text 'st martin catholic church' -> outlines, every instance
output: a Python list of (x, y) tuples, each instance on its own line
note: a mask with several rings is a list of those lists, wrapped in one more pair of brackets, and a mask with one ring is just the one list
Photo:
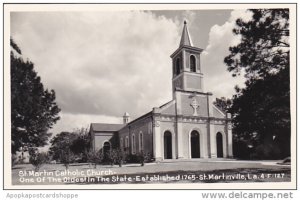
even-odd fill
[(171, 56), (173, 73), (172, 80), (172, 85), (173, 99), (161, 106), (153, 108), (153, 110), (130, 122), (130, 115), (126, 112), (123, 117), (123, 124), (92, 123), (90, 127), (90, 132), (92, 140), (92, 147), (94, 151), (100, 151), (108, 152), (114, 148), (121, 148), (125, 153), (135, 154), (142, 152), (151, 154), (156, 161), (160, 161), (166, 159), (182, 159), (228, 157), (232, 157), (232, 142), (231, 119), (230, 114), (223, 112), (213, 105), (212, 93), (205, 92), (203, 86), (203, 76), (200, 55), (203, 50), (193, 46), (187, 27), (185, 21), (179, 47)]

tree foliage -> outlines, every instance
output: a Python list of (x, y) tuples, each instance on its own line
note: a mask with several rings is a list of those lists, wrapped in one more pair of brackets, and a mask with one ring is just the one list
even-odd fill
[[(44, 89), (41, 79), (37, 74), (37, 73), (34, 69), (34, 64), (28, 60), (24, 61), (21, 56), (21, 49), (16, 45), (11, 38), (11, 113), (12, 149), (12, 154), (20, 150), (20, 147), (37, 147), (44, 146), (51, 135), (48, 131), (59, 119), (58, 113), (59, 115), (60, 110), (55, 101), (56, 96), (54, 90)], [(18, 56), (15, 52), (17, 52)]]
[(233, 115), (233, 134), (237, 142), (241, 141), (255, 149), (253, 154), (260, 158), (280, 158), (290, 155), (290, 108), (289, 49), (289, 9), (256, 9), (250, 10), (253, 14), (251, 21), (244, 21), (241, 19), (236, 20), (236, 28), (232, 31), (241, 37), (241, 42), (236, 46), (230, 47), (230, 54), (224, 60), (233, 76), (240, 75), (242, 71), (247, 79), (245, 83), (246, 87), (241, 89), (236, 87), (237, 94), (233, 96), (232, 106), (229, 110)]
[(39, 152), (37, 148), (30, 148), (29, 151), (30, 159), (29, 157), (29, 162), (35, 167), (35, 171), (39, 171), (39, 170), (41, 167), (42, 166), (46, 163), (47, 163), (48, 159), (48, 154), (44, 152)]
[(87, 161), (88, 157), (85, 152), (88, 152), (90, 148), (90, 138), (88, 134), (87, 129), (80, 129), (73, 132), (61, 132), (51, 139), (50, 144), (51, 142), (50, 152), (52, 159), (61, 161), (65, 159), (63, 156), (67, 153), (73, 156), (75, 160), (76, 156), (79, 160)]
[(92, 163), (94, 164), (94, 168), (95, 168), (98, 166), (96, 165), (102, 163), (104, 156), (103, 151), (101, 150), (97, 151), (97, 152), (93, 150), (89, 150), (91, 151), (86, 151), (87, 162)]
[(68, 132), (61, 132), (52, 138), (50, 142), (51, 144), (51, 148), (50, 146), (49, 152), (52, 157), (52, 159), (56, 160), (60, 160), (64, 153), (69, 151), (70, 150), (73, 143), (76, 139), (77, 138), (77, 134)]
[(222, 98), (216, 98), (216, 100), (212, 103), (216, 106), (221, 110), (224, 112), (228, 112), (229, 108), (230, 109), (232, 102), (232, 100), (224, 97), (220, 97)]
[(244, 68), (246, 78), (251, 79), (261, 79), (270, 74), (276, 74), (282, 69), (289, 67), (289, 9), (252, 9), (251, 12), (253, 13), (252, 20), (248, 21), (244, 21), (241, 19), (237, 19), (236, 24), (236, 28), (233, 29), (234, 34), (241, 36), (241, 41), (237, 46), (229, 47), (230, 53), (224, 60), (228, 67), (227, 69), (231, 72), (233, 76), (240, 75)]
[(82, 128), (74, 131), (73, 133), (76, 134), (75, 138), (72, 143), (71, 147), (70, 147), (72, 152), (77, 155), (82, 154), (90, 149), (90, 138), (89, 133), (87, 128)]
[[(246, 88), (240, 90), (238, 94), (234, 96), (232, 106), (229, 112), (233, 113), (234, 134), (237, 134), (238, 139), (246, 141), (255, 147), (263, 145), (267, 148), (268, 147), (270, 152), (265, 155), (266, 158), (272, 158), (285, 157), (290, 154), (290, 107), (289, 88), (289, 84), (286, 80), (289, 75), (287, 67), (285, 70), (281, 70), (278, 74), (268, 76), (264, 79), (258, 80), (255, 82), (247, 82)], [(276, 150), (278, 155), (271, 155)]]

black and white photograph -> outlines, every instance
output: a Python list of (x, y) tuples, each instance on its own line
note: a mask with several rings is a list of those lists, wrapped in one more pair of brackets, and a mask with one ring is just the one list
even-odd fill
[(11, 189), (34, 188), (51, 189), (108, 189), (129, 188), (180, 189), (228, 188), (243, 189), (296, 189), (296, 181), (296, 8), (295, 4), (231, 4), (158, 4), (126, 4), (80, 4), (74, 5), (52, 4), (5, 4), (4, 9), (4, 172), (4, 188)]

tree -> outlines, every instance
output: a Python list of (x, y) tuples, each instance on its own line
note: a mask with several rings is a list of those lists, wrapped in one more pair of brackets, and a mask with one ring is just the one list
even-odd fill
[(39, 170), (43, 164), (44, 165), (48, 160), (48, 156), (47, 153), (43, 152), (39, 152), (37, 148), (30, 148), (29, 151), (30, 159), (29, 157), (29, 162), (35, 167), (35, 171), (39, 171)]
[(94, 165), (95, 170), (97, 166), (97, 164), (100, 164), (103, 160), (104, 157), (103, 152), (102, 150), (96, 151), (98, 152), (91, 150), (90, 151), (86, 151), (86, 154), (87, 160), (89, 163), (93, 163)]
[(224, 112), (228, 112), (229, 108), (230, 109), (232, 102), (232, 100), (224, 97), (220, 97), (222, 98), (216, 98), (216, 100), (212, 103)]
[(66, 149), (61, 149), (60, 152), (60, 161), (66, 168), (67, 171), (69, 168), (70, 163), (73, 163), (74, 162), (76, 158), (72, 151), (68, 148), (64, 148)]
[(74, 153), (72, 152), (71, 148), (74, 142), (78, 136), (76, 133), (65, 132), (61, 132), (51, 139), (50, 144), (51, 142), (51, 146), (49, 150), (49, 153), (52, 157), (52, 159), (57, 160), (58, 160), (65, 165), (66, 169), (70, 168), (69, 167), (69, 164), (75, 161), (76, 157)]
[(249, 80), (263, 79), (265, 76), (278, 73), (281, 69), (289, 68), (289, 56), (290, 52), (289, 47), (289, 9), (252, 9), (251, 12), (253, 13), (252, 20), (248, 21), (244, 21), (241, 19), (236, 19), (236, 28), (233, 29), (234, 34), (241, 36), (241, 41), (237, 46), (229, 47), (230, 53), (224, 60), (228, 67), (227, 69), (235, 76), (240, 75), (243, 70), (245, 73), (245, 77)]
[(72, 151), (72, 146), (74, 141), (77, 139), (78, 135), (75, 133), (65, 132), (61, 132), (52, 138), (50, 142), (51, 144), (51, 148), (50, 146), (49, 152), (52, 157), (52, 159), (57, 160), (61, 160), (64, 153), (71, 151), (74, 154)]
[(116, 148), (118, 149), (113, 149), (111, 153), (112, 158), (113, 162), (114, 163), (119, 165), (119, 167), (123, 167), (122, 166), (126, 157), (125, 153), (124, 152), (121, 148)]
[(233, 76), (241, 75), (241, 71), (245, 75), (246, 81), (245, 83), (246, 87), (242, 89), (236, 87), (237, 94), (233, 96), (232, 106), (229, 110), (233, 115), (233, 134), (237, 141), (243, 141), (247, 144), (255, 148), (255, 155), (260, 158), (280, 158), (290, 155), (290, 90), (289, 86), (290, 82), (289, 75), (289, 9), (256, 9), (250, 10), (253, 14), (251, 21), (244, 21), (241, 19), (236, 20), (236, 28), (232, 31), (236, 34), (241, 36), (241, 42), (236, 46), (230, 48), (230, 54), (224, 60), (229, 70)]
[(88, 158), (87, 152), (89, 151), (90, 147), (90, 138), (86, 129), (81, 128), (73, 132), (62, 132), (53, 137), (50, 142), (51, 144), (49, 151), (50, 154), (54, 160), (60, 160), (62, 163), (62, 160), (66, 161), (70, 160), (70, 162), (77, 161), (82, 162), (82, 161), (86, 162)]
[(255, 147), (262, 146), (262, 145), (266, 147), (266, 153), (261, 152), (259, 155), (271, 158), (285, 157), (289, 155), (290, 151), (290, 113), (289, 90), (289, 83), (284, 79), (289, 75), (288, 70), (281, 70), (279, 74), (269, 76), (264, 79), (253, 82), (247, 82), (246, 88), (240, 90), (238, 94), (233, 97), (233, 104), (229, 112), (234, 114), (233, 120), (234, 128), (234, 133), (239, 135), (239, 139), (245, 140)]
[(54, 90), (44, 89), (41, 79), (37, 74), (37, 73), (34, 69), (34, 65), (31, 61), (23, 61), (20, 49), (11, 38), (11, 134), (12, 144), (11, 142), (12, 153), (14, 154), (22, 148), (27, 147), (40, 147), (45, 145), (52, 134), (47, 132), (59, 119), (58, 113), (59, 115), (60, 110), (55, 101), (55, 94)]
[(73, 133), (76, 134), (76, 135), (70, 147), (71, 151), (76, 155), (80, 157), (81, 157), (81, 162), (86, 162), (87, 160), (87, 156), (86, 151), (87, 153), (90, 149), (90, 136), (88, 130), (88, 128), (82, 128), (74, 131)]

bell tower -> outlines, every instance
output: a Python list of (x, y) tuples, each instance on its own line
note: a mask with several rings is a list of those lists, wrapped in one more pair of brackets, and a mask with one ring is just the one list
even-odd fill
[(187, 24), (184, 20), (184, 24), (180, 43), (178, 49), (171, 55), (173, 68), (172, 82), (173, 94), (177, 91), (201, 92), (203, 92), (203, 75), (200, 62), (200, 55), (203, 49), (196, 47), (194, 47), (188, 31)]

